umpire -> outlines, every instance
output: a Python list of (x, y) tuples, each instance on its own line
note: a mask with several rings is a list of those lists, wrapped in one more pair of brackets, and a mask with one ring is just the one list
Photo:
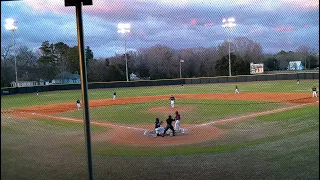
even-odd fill
[(175, 132), (173, 126), (172, 127), (172, 122), (176, 120), (172, 119), (172, 117), (170, 114), (167, 120), (166, 119), (167, 125), (162, 136), (163, 138), (165, 134), (168, 129), (171, 129), (173, 133), (173, 136), (175, 136)]

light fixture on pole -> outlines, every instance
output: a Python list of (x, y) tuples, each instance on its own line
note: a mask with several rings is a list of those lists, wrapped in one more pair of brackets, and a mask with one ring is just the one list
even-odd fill
[(125, 34), (130, 32), (131, 25), (129, 24), (119, 23), (118, 26), (118, 33), (124, 34), (125, 46), (125, 53), (126, 69), (126, 81), (129, 81), (128, 76), (128, 62), (127, 58), (126, 45), (126, 36)]
[(14, 20), (15, 19), (9, 18), (4, 21), (6, 21), (5, 28), (8, 30), (13, 32), (13, 47), (14, 55), (15, 71), (15, 78), (16, 86), (18, 86), (17, 68), (16, 52), (15, 45), (15, 38), (14, 33), (17, 29), (16, 23), (18, 22)]
[(223, 25), (221, 26), (228, 29), (228, 41), (229, 45), (228, 49), (229, 61), (229, 76), (231, 76), (231, 62), (230, 47), (230, 34), (231, 28), (235, 27), (237, 25), (233, 22), (235, 22), (235, 19), (234, 18), (230, 18), (226, 19), (224, 18), (222, 21)]
[(180, 78), (182, 78), (182, 67), (181, 64), (185, 61), (182, 59), (180, 59)]

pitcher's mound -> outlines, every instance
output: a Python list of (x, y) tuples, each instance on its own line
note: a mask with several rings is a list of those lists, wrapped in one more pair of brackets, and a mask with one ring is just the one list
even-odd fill
[(152, 108), (147, 111), (152, 112), (161, 112), (170, 113), (174, 114), (175, 111), (181, 112), (190, 111), (196, 109), (196, 107), (194, 106), (179, 106), (172, 108), (169, 106), (161, 106), (163, 107), (158, 107)]

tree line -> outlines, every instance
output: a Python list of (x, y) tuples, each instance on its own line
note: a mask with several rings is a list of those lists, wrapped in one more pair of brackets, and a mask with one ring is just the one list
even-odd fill
[[(134, 73), (139, 77), (145, 79), (168, 79), (180, 77), (180, 65), (181, 67), (181, 74), (183, 78), (218, 76), (225, 76), (229, 74), (229, 42), (224, 42), (216, 47), (204, 48), (175, 49), (162, 45), (158, 45), (148, 48), (143, 48), (133, 52), (127, 52), (128, 66), (128, 70), (129, 74)], [(57, 77), (60, 73), (67, 72), (78, 75), (80, 71), (79, 64), (78, 46), (71, 47), (62, 42), (52, 43), (48, 41), (44, 41), (36, 52), (26, 46), (21, 46), (15, 53), (11, 46), (1, 48), (1, 87), (10, 86), (10, 83), (15, 80), (14, 59), (14, 54), (16, 54), (18, 74), (18, 81), (38, 81), (41, 79), (49, 81)], [(310, 48), (306, 46), (300, 46), (295, 52), (291, 51), (281, 51), (275, 54), (264, 54), (261, 46), (257, 43), (245, 37), (239, 37), (230, 42), (230, 54), (232, 75), (245, 75), (250, 74), (250, 63), (265, 63), (265, 70), (286, 70), (288, 65), (289, 61), (302, 61), (303, 66), (311, 69), (319, 66), (319, 56)], [(88, 45), (85, 49), (85, 56), (87, 68), (88, 82), (126, 81), (125, 54), (119, 54), (112, 57), (95, 59), (92, 49)]]

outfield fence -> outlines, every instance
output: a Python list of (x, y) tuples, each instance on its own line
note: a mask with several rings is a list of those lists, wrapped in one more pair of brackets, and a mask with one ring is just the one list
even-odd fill
[[(307, 72), (303, 73), (290, 73), (268, 74), (245, 75), (233, 76), (206, 77), (194, 78), (171, 79), (153, 80), (147, 80), (133, 81), (125, 82), (127, 81), (111, 82), (103, 82), (89, 83), (88, 86), (89, 89), (110, 88), (131, 87), (154, 86), (178, 85), (187, 84), (194, 84), (217, 83), (226, 83), (241, 82), (264, 81), (286, 80), (305, 79), (319, 79), (319, 72)], [(56, 84), (54, 85), (40, 85), (29, 87), (13, 87), (1, 88), (1, 95), (7, 95), (20, 94), (40, 92), (50, 91), (71, 90), (77, 90), (81, 89), (81, 84)]]

